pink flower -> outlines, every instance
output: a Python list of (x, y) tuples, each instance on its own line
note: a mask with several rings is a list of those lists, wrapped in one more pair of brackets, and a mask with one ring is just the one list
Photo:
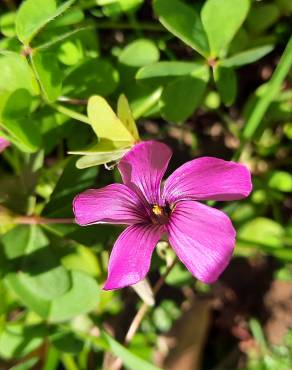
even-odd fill
[(2, 137), (0, 137), (0, 153), (4, 151), (10, 144), (10, 142)]
[(109, 290), (116, 289), (135, 284), (145, 277), (149, 269), (153, 250), (163, 234), (167, 234), (170, 244), (181, 261), (194, 276), (205, 283), (212, 283), (216, 280), (229, 263), (234, 247), (236, 233), (229, 218), (222, 212), (199, 202), (201, 200), (212, 200), (221, 201), (242, 199), (248, 196), (252, 188), (250, 172), (244, 165), (209, 157), (203, 157), (187, 162), (175, 171), (165, 182), (163, 189), (161, 189), (161, 181), (173, 153), (167, 145), (153, 141), (139, 143), (123, 157), (118, 166), (124, 184), (112, 184), (100, 189), (90, 189), (76, 196), (73, 204), (76, 221), (81, 226), (100, 223), (124, 224), (129, 225), (118, 238), (111, 253), (108, 270), (108, 276), (104, 289)]

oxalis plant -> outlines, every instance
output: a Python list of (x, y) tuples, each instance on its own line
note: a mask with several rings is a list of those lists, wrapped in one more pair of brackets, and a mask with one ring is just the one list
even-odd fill
[[(193, 304), (192, 297), (212, 291), (234, 255), (246, 258), (269, 255), (281, 262), (283, 268), (279, 273), (291, 276), (291, 220), (285, 218), (289, 204), (285, 195), (292, 192), (292, 177), (288, 168), (292, 137), (290, 71), (292, 60), (292, 41), (288, 24), (292, 10), (290, 1), (214, 0), (199, 1), (167, 0), (144, 1), (140, 0), (4, 0), (0, 5), (0, 237), (0, 367), (11, 369), (117, 369), (149, 370), (163, 368), (171, 347), (161, 341), (177, 318), (183, 316), (184, 306)], [(273, 363), (273, 370), (281, 369), (283, 358), (265, 342), (258, 345), (257, 362), (251, 350), (246, 357), (246, 370), (269, 369), (265, 363)], [(263, 333), (254, 318), (251, 322), (251, 332), (257, 342)]]

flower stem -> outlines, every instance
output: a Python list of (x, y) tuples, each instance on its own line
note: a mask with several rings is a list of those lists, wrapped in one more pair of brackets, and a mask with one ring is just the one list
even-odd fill
[[(125, 345), (128, 345), (131, 341), (138, 330), (142, 321), (144, 317), (147, 312), (151, 307), (145, 303), (144, 302), (136, 314), (126, 334), (124, 342)], [(165, 272), (160, 278), (155, 285), (153, 289), (153, 293), (155, 297), (163, 285), (167, 276), (170, 273), (177, 262), (177, 259), (174, 259)], [(122, 365), (122, 360), (118, 357), (114, 362), (111, 368), (113, 370), (117, 370), (121, 369)]]
[(87, 105), (88, 101), (87, 99), (80, 99), (72, 98), (65, 96), (60, 96), (58, 99), (58, 101), (73, 105)]
[(15, 217), (13, 221), (17, 224), (29, 225), (33, 225), (52, 224), (71, 224), (75, 222), (73, 218), (46, 218), (33, 215), (35, 216), (19, 216)]
[(65, 115), (76, 120), (83, 122), (87, 124), (90, 124), (89, 119), (84, 115), (68, 108), (61, 105), (55, 104), (49, 104), (52, 108)]

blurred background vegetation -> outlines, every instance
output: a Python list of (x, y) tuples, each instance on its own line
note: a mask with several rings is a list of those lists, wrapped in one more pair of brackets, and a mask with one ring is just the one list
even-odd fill
[[(292, 79), (291, 0), (197, 0), (68, 0), (2, 0), (0, 6), (0, 135), (12, 143), (0, 156), (0, 369), (82, 370), (126, 368), (136, 370), (166, 369), (203, 370), (287, 370), (292, 368), (292, 111)], [(86, 168), (76, 169), (77, 155), (67, 155), (72, 151), (86, 153), (86, 148), (96, 142), (97, 138), (86, 117), (87, 99), (94, 94), (104, 96), (115, 111), (118, 98), (122, 93), (127, 96), (142, 139), (161, 140), (172, 147), (174, 154), (169, 171), (197, 156), (209, 155), (245, 163), (252, 170), (254, 190), (248, 200), (220, 205), (233, 221), (238, 234), (234, 258), (218, 282), (210, 286), (197, 282), (180, 263), (171, 271), (133, 339), (127, 346), (123, 344), (125, 335), (142, 301), (132, 288), (111, 292), (101, 291), (106, 275), (109, 252), (120, 230), (116, 227), (99, 225), (82, 228), (72, 223), (72, 198), (87, 187), (101, 187), (120, 179), (116, 169), (109, 171), (102, 166), (92, 166), (85, 157)], [(172, 252), (161, 242), (153, 256), (149, 279), (153, 287), (172, 258)]]

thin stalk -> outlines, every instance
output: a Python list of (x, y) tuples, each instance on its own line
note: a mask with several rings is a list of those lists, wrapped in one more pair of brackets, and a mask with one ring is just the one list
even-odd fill
[[(131, 341), (135, 335), (139, 328), (144, 317), (147, 312), (151, 307), (145, 303), (143, 303), (140, 308), (137, 312), (126, 334), (124, 342), (125, 345), (128, 345)], [(174, 259), (172, 263), (170, 264), (165, 272), (160, 278), (155, 285), (153, 289), (153, 294), (155, 297), (163, 285), (167, 276), (172, 270), (176, 264), (178, 259)], [(122, 360), (118, 357), (113, 364), (111, 368), (111, 370), (117, 370), (121, 369), (122, 365)]]
[(91, 25), (92, 26), (86, 26), (75, 29), (64, 34), (51, 40), (51, 41), (45, 43), (34, 47), (33, 49), (36, 50), (42, 50), (47, 49), (63, 41), (80, 32), (91, 29), (95, 28), (95, 27)]
[(61, 360), (66, 370), (79, 370), (78, 366), (77, 365), (74, 360), (73, 356), (67, 353), (65, 353), (61, 355)]
[(292, 35), (291, 37), (278, 64), (270, 80), (267, 85), (265, 92), (260, 98), (252, 112), (247, 122), (243, 131), (243, 138), (247, 140), (251, 139), (261, 124), (264, 116), (269, 106), (274, 99), (280, 91), (283, 82), (285, 78), (289, 72), (292, 64)]
[(233, 159), (237, 160), (242, 157), (242, 153), (245, 152), (248, 141), (252, 139), (259, 128), (263, 123), (263, 119), (266, 112), (272, 102), (279, 93), (284, 80), (289, 72), (291, 68), (292, 64), (292, 36), (291, 36), (284, 51), (276, 68), (270, 80), (267, 84), (264, 94), (260, 97), (257, 103), (247, 121), (244, 128), (240, 147), (237, 150), (234, 155)]
[(82, 122), (88, 124), (90, 124), (89, 119), (84, 115), (68, 108), (58, 104), (49, 104), (52, 108), (61, 113), (71, 118)]
[(61, 102), (73, 105), (87, 105), (88, 101), (87, 99), (80, 99), (72, 98), (64, 96), (60, 96), (58, 99), (59, 102)]
[(134, 23), (120, 22), (106, 21), (102, 21), (104, 22), (99, 22), (95, 24), (95, 28), (98, 29), (106, 29), (125, 30), (129, 30), (150, 31), (164, 32), (167, 30), (160, 25), (161, 24), (146, 22), (140, 22)]
[(17, 216), (12, 220), (17, 224), (30, 225), (34, 225), (63, 224), (72, 224), (75, 222), (73, 218), (46, 218), (38, 216), (32, 215), (34, 216)]

